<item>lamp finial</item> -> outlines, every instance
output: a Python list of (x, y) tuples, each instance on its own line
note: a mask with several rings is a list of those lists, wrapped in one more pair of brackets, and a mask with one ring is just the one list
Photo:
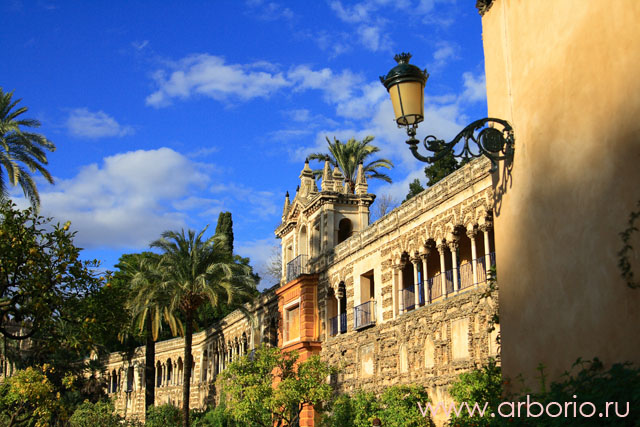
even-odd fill
[(395, 55), (394, 58), (398, 64), (402, 64), (403, 63), (408, 64), (412, 56), (410, 53), (406, 52), (407, 53), (403, 52)]

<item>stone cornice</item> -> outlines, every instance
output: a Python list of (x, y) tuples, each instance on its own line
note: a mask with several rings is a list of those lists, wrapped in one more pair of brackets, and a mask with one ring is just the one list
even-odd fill
[(483, 16), (490, 9), (493, 4), (493, 0), (477, 0), (476, 3), (476, 8), (477, 8), (480, 15)]
[[(439, 205), (453, 196), (489, 176), (490, 161), (486, 158), (479, 158), (471, 162), (411, 199), (381, 218), (361, 232), (354, 235), (332, 248), (331, 252), (324, 255), (330, 257), (324, 265), (334, 264), (346, 257), (358, 251), (368, 244), (379, 239), (390, 232), (396, 230), (404, 224), (408, 222)], [(311, 261), (319, 262), (317, 258)]]

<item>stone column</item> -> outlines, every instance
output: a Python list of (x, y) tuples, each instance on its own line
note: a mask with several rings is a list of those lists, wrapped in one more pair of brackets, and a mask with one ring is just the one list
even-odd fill
[(415, 258), (411, 260), (413, 265), (414, 287), (414, 301), (416, 310), (419, 306), (419, 282), (418, 267), (418, 263), (420, 262), (419, 258)]
[(446, 242), (441, 242), (437, 247), (440, 257), (440, 274), (441, 282), (442, 296), (446, 296), (447, 294), (446, 288), (445, 271), (446, 268), (445, 257)]
[(448, 245), (452, 255), (453, 282), (453, 288), (454, 292), (459, 291), (459, 287), (460, 287), (458, 279), (458, 272), (457, 255), (458, 241), (452, 241)]
[(339, 290), (337, 296), (336, 294), (337, 304), (337, 322), (338, 328), (337, 335), (343, 334), (342, 333), (342, 324), (341, 307), (341, 303), (340, 292)]
[(470, 240), (471, 244), (472, 269), (473, 281), (474, 285), (478, 285), (477, 266), (477, 254), (475, 238), (476, 233), (475, 228), (471, 230), (467, 230), (467, 235)]
[(430, 293), (427, 284), (428, 271), (427, 268), (427, 259), (429, 254), (429, 250), (427, 249), (426, 253), (425, 253), (421, 255), (422, 261), (422, 279), (423, 283), (424, 301), (426, 306), (429, 303), (430, 299)]
[(400, 296), (399, 301), (399, 314), (402, 315), (405, 310), (404, 309), (404, 300), (402, 291), (404, 286), (403, 270), (403, 266), (401, 263), (398, 270), (398, 274), (399, 282), (398, 291)]
[(487, 223), (481, 226), (481, 231), (482, 229), (484, 237), (484, 241), (485, 261), (486, 275), (487, 281), (489, 277), (489, 273), (491, 266), (490, 255), (489, 232), (491, 225)]

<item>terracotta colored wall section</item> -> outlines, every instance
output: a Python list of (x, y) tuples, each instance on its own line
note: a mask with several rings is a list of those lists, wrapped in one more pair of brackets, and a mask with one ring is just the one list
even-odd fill
[[(622, 242), (619, 233), (626, 228), (629, 216), (640, 198), (640, 2), (636, 0), (599, 1), (561, 0), (550, 2), (496, 0), (482, 19), (489, 116), (508, 119), (514, 127), (516, 140), (515, 158), (510, 176), (495, 176), (495, 237), (500, 293), (503, 368), (507, 375), (514, 377), (520, 372), (533, 379), (535, 367), (542, 361), (553, 376), (559, 375), (577, 359), (599, 357), (607, 363), (629, 360), (640, 364), (640, 290), (632, 290), (625, 285), (617, 265)], [(636, 277), (640, 274), (640, 239), (636, 232), (634, 265)]]
[[(297, 351), (299, 355), (299, 362), (304, 361), (314, 354), (318, 354), (322, 348), (319, 339), (319, 320), (317, 298), (318, 275), (308, 275), (304, 274), (277, 290), (280, 317), (279, 346), (285, 351)], [(284, 343), (284, 330), (285, 324), (284, 311), (287, 304), (300, 298), (300, 338), (291, 342)], [(302, 410), (299, 426), (304, 427), (313, 427), (316, 416), (313, 406), (307, 406)]]

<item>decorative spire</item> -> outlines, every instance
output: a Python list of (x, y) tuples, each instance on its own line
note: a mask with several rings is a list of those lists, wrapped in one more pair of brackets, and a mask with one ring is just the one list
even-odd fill
[(325, 160), (322, 177), (321, 186), (322, 191), (333, 191), (333, 181), (331, 177), (331, 173), (330, 164), (329, 160)]
[(285, 197), (284, 207), (283, 208), (282, 221), (285, 221), (290, 209), (290, 197), (288, 192), (287, 190)]
[[(302, 197), (306, 197), (313, 192), (314, 188), (315, 180), (313, 174), (313, 172), (309, 166), (309, 162), (308, 157), (305, 161), (304, 167), (300, 174), (300, 187), (301, 191), (300, 194)], [(317, 192), (317, 186), (316, 189)]]
[(339, 169), (338, 167), (335, 167), (333, 172), (332, 177), (334, 184), (334, 191), (340, 192), (344, 192), (343, 185), (344, 177), (342, 173)]
[(366, 177), (364, 173), (364, 169), (362, 161), (361, 161), (358, 166), (355, 187), (355, 194), (367, 194), (368, 188)]

